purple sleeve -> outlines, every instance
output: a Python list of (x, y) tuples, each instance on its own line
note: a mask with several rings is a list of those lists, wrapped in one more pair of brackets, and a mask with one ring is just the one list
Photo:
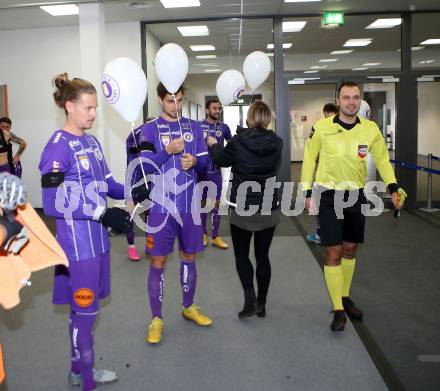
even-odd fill
[(124, 199), (124, 185), (115, 181), (113, 177), (114, 176), (109, 175), (111, 176), (106, 177), (106, 182), (108, 186), (108, 188), (107, 195), (111, 198), (118, 200), (120, 200)]
[[(73, 203), (73, 198), (76, 196), (69, 192), (68, 199), (67, 197), (68, 202), (61, 202), (64, 197), (63, 184), (61, 184), (58, 188), (54, 187), (48, 188), (43, 188), (43, 209), (46, 216), (62, 219), (87, 220), (97, 220), (99, 216), (104, 209), (101, 208), (100, 210), (96, 211), (97, 215), (95, 217), (84, 213), (83, 208), (78, 207), (73, 210), (69, 207), (69, 203)], [(57, 203), (57, 197), (58, 196), (59, 200)]]
[(65, 173), (68, 172), (72, 164), (71, 159), (72, 151), (69, 146), (67, 140), (63, 137), (62, 137), (61, 133), (56, 132), (54, 134), (46, 145), (41, 156), (39, 166), (40, 171), (41, 175), (49, 173), (54, 173), (61, 172)]
[(194, 134), (196, 138), (195, 152), (196, 152), (197, 163), (194, 168), (197, 174), (200, 175), (205, 173), (207, 169), (208, 159), (208, 153), (207, 148), (204, 141), (202, 129), (199, 122), (195, 122), (194, 130)]
[[(124, 185), (119, 183), (115, 181), (108, 166), (105, 156), (103, 159), (104, 172), (105, 180), (107, 184), (107, 196), (114, 199), (119, 200), (124, 199)], [(92, 136), (97, 143), (100, 149), (102, 155), (104, 156), (101, 145), (99, 141), (96, 137)], [(127, 141), (128, 143), (128, 138)]]
[(231, 131), (228, 125), (226, 124), (224, 124), (224, 139), (227, 141), (229, 141), (232, 137)]
[[(156, 167), (160, 167), (167, 161), (170, 156), (164, 149), (160, 151), (142, 150), (140, 154), (141, 157), (149, 159), (149, 162), (143, 162), (142, 165), (144, 169), (145, 174), (151, 174), (156, 172)], [(145, 142), (149, 143), (153, 146), (155, 145), (154, 134), (149, 124), (145, 124), (141, 129), (141, 133), (139, 139), (140, 144)]]

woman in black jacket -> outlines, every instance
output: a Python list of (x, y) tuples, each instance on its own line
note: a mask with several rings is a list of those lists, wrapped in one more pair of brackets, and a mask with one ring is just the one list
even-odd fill
[[(248, 128), (237, 127), (237, 133), (227, 144), (224, 148), (216, 142), (215, 138), (209, 137), (208, 144), (214, 163), (222, 167), (227, 167), (231, 166), (232, 180), (230, 195), (228, 202), (231, 206), (230, 216), (231, 232), (236, 262), (237, 271), (243, 287), (245, 300), (243, 310), (238, 313), (239, 318), (249, 317), (256, 313), (260, 317), (264, 317), (266, 312), (265, 307), (271, 274), (269, 251), (275, 228), (280, 219), (280, 213), (277, 190), (274, 184), (280, 165), (283, 142), (273, 131), (267, 129), (271, 119), (271, 111), (268, 105), (261, 101), (257, 101), (250, 106), (247, 116), (247, 121)], [(256, 276), (258, 288), (258, 297), (256, 297), (253, 280), (254, 270), (249, 257), (250, 243), (253, 232), (256, 263)]]

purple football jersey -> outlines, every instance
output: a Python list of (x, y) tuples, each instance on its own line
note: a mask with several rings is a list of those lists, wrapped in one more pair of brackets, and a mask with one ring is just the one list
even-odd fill
[[(63, 130), (57, 130), (46, 145), (41, 157), (39, 168), (42, 175), (49, 173), (65, 173), (64, 181), (58, 188), (56, 198), (52, 197), (52, 189), (43, 189), (43, 205), (46, 214), (56, 217), (56, 223), (57, 239), (65, 252), (69, 260), (81, 260), (93, 258), (108, 251), (110, 247), (108, 233), (102, 224), (92, 219), (97, 210), (103, 210), (107, 205), (106, 197), (109, 190), (109, 182), (121, 186), (114, 181), (104, 157), (101, 146), (95, 137), (87, 134), (76, 136)], [(112, 198), (121, 198), (121, 191), (118, 187), (117, 195)]]
[[(153, 185), (151, 195), (153, 203), (151, 212), (165, 213), (169, 212), (190, 213), (193, 192), (197, 179), (197, 173), (205, 171), (208, 153), (204, 141), (200, 123), (183, 117), (177, 122), (168, 121), (159, 116), (156, 120), (147, 123), (141, 128), (140, 142), (149, 143), (154, 150), (141, 150), (141, 156), (150, 160), (151, 164), (144, 164), (144, 170), (146, 174), (154, 173)], [(180, 137), (184, 138), (185, 148), (181, 154), (168, 155), (165, 149), (170, 142)], [(182, 169), (180, 159), (183, 153), (188, 153), (197, 158), (197, 165), (186, 171)]]
[[(232, 138), (231, 131), (228, 125), (224, 123), (220, 122), (213, 124), (209, 122), (205, 119), (206, 120), (201, 121), (201, 126), (205, 142), (209, 136), (214, 137), (220, 145), (224, 145), (224, 140), (228, 141)], [(220, 172), (220, 167), (217, 167), (213, 162), (211, 157), (209, 155), (207, 165), (207, 172), (209, 173), (216, 172)]]

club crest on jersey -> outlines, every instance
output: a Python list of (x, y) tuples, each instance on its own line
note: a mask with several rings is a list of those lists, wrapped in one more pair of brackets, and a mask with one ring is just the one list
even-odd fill
[(101, 161), (102, 161), (103, 157), (103, 155), (99, 148), (95, 148), (94, 151), (94, 153), (97, 159)]
[(170, 143), (170, 136), (168, 135), (162, 135), (160, 136), (162, 144), (166, 146)]
[(80, 156), (79, 159), (81, 165), (85, 170), (89, 170), (90, 166), (89, 160), (88, 160), (86, 156)]
[(365, 158), (367, 156), (368, 152), (368, 146), (366, 145), (358, 145), (358, 156), (361, 158)]
[(222, 131), (221, 130), (217, 130), (215, 133), (216, 137), (220, 138), (222, 135)]
[(183, 137), (186, 142), (192, 142), (193, 140), (193, 135), (189, 132), (187, 132), (183, 134)]

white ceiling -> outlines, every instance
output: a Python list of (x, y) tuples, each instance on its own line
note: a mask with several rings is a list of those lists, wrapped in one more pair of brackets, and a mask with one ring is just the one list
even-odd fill
[[(285, 18), (286, 21), (301, 20), (307, 23), (301, 32), (283, 34), (283, 41), (293, 43), (291, 48), (285, 50), (284, 69), (288, 71), (302, 71), (311, 70), (311, 66), (327, 66), (318, 73), (336, 70), (349, 70), (362, 66), (366, 63), (381, 63), (375, 66), (366, 66), (370, 70), (394, 71), (400, 69), (400, 26), (389, 29), (368, 30), (364, 28), (377, 19), (391, 16), (386, 14), (380, 15), (373, 15), (346, 16), (345, 25), (331, 31), (321, 28), (321, 17), (293, 18)], [(163, 44), (170, 42), (177, 43), (185, 49), (190, 59), (190, 73), (204, 73), (208, 69), (218, 69), (222, 71), (232, 68), (240, 69), (246, 55), (255, 50), (270, 51), (266, 49), (268, 43), (273, 43), (272, 19), (260, 19), (229, 20), (215, 21), (147, 24), (146, 28)], [(414, 15), (413, 46), (429, 38), (440, 37), (440, 13)], [(440, 45), (413, 52), (414, 67), (422, 68), (440, 68)], [(350, 38), (373, 38), (372, 43), (368, 47), (354, 48), (354, 53), (342, 55), (330, 55), (331, 51), (344, 49), (343, 44)], [(211, 35), (202, 37), (182, 37), (176, 26), (207, 25)], [(212, 44), (216, 47), (216, 52), (192, 52), (189, 47), (196, 44)], [(216, 53), (217, 59), (196, 59), (195, 55)], [(338, 61), (330, 63), (322, 63), (318, 60), (337, 57)], [(433, 59), (435, 63), (419, 64), (419, 62)], [(241, 27), (242, 34), (238, 35)]]
[[(158, 0), (102, 0), (105, 9), (106, 19), (111, 22), (136, 21), (147, 21), (177, 19), (195, 19), (217, 17), (224, 17), (241, 14), (241, 1), (243, 1), (243, 15), (253, 16), (258, 15), (280, 15), (316, 13), (333, 10), (347, 12), (370, 12), (420, 10), (440, 10), (440, 1), (436, 0), (370, 0), (366, 1), (354, 0), (324, 0), (320, 2), (302, 3), (286, 3), (282, 0), (200, 0), (201, 7), (165, 9)], [(41, 10), (37, 5), (44, 3), (68, 2), (65, 0), (1, 0), (0, 5), (0, 29), (10, 29), (78, 24), (78, 17), (73, 16), (63, 17), (53, 17)], [(137, 1), (143, 3), (144, 8), (131, 8), (128, 4)], [(70, 3), (95, 2), (92, 0), (77, 0)]]
[[(320, 2), (304, 3), (286, 3), (282, 0), (243, 0), (243, 13), (241, 13), (241, 0), (200, 0), (201, 7), (165, 9), (158, 0), (136, 0), (141, 3), (141, 8), (133, 8), (128, 5), (135, 0), (103, 0), (106, 21), (113, 22), (136, 21), (157, 21), (212, 18), (218, 17), (272, 15), (319, 14), (327, 10), (334, 10), (348, 12), (369, 12), (419, 10), (440, 10), (440, 0), (324, 0)], [(389, 14), (373, 15), (346, 16), (345, 25), (335, 30), (323, 30), (320, 26), (320, 17), (292, 17), (284, 20), (304, 20), (308, 22), (300, 33), (284, 33), (284, 42), (293, 42), (292, 48), (285, 51), (285, 70), (304, 71), (315, 65), (321, 65), (318, 59), (329, 58), (330, 51), (342, 49), (343, 42), (350, 38), (373, 38), (372, 44), (365, 48), (357, 48), (353, 54), (335, 57), (340, 61), (324, 64), (328, 66), (324, 71), (359, 67), (366, 62), (382, 62), (373, 69), (393, 70), (400, 68), (400, 28), (373, 30), (365, 30), (366, 26), (378, 18), (394, 16)], [(209, 27), (210, 37), (182, 37), (175, 26), (180, 25), (197, 25), (201, 22), (147, 24), (147, 26), (162, 43), (173, 42), (180, 44), (187, 52), (190, 57), (190, 73), (201, 73), (210, 68), (228, 69), (234, 67), (239, 69), (245, 56), (253, 50), (266, 50), (266, 45), (273, 42), (272, 25), (271, 19), (238, 19), (202, 22)], [(54, 17), (41, 10), (36, 4), (56, 2), (49, 0), (0, 0), (0, 30), (19, 29), (78, 24), (78, 16)], [(428, 38), (440, 38), (440, 13), (414, 14), (413, 39), (413, 46)], [(414, 65), (427, 68), (440, 68), (440, 45), (414, 52)], [(215, 44), (218, 58), (214, 60), (196, 61), (195, 54), (210, 54), (190, 52), (189, 44), (208, 44)], [(424, 60), (435, 60), (434, 64), (418, 64)], [(90, 0), (78, 0), (74, 3), (94, 2)]]

